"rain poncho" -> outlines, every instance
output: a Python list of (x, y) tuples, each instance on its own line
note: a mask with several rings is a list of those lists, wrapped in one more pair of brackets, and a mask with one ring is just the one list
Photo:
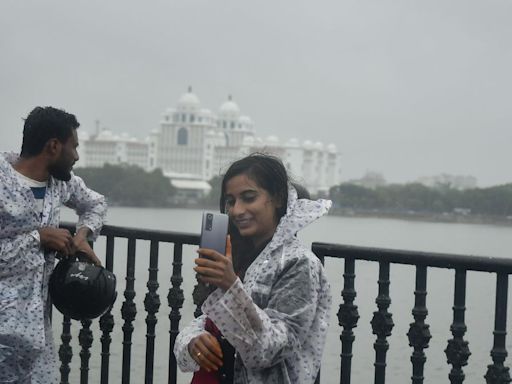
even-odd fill
[(87, 188), (81, 178), (73, 175), (69, 182), (59, 181), (50, 177), (46, 191), (42, 215), (37, 211), (34, 197), (30, 188), (21, 183), (12, 165), (19, 157), (15, 153), (0, 154), (0, 383), (33, 384), (57, 384), (57, 362), (49, 318), (48, 281), (55, 263), (54, 252), (46, 252), (40, 247), (38, 229), (45, 226), (58, 227), (61, 203), (76, 210), (79, 216), (77, 228), (86, 227), (90, 228), (94, 238), (98, 235), (106, 215), (106, 203), (103, 196)]
[(215, 290), (202, 305), (203, 315), (193, 321), (178, 335), (174, 350), (180, 370), (195, 371), (200, 368), (187, 351), (190, 340), (203, 332), (206, 317), (210, 318), (236, 350), (234, 383), (297, 384), (314, 383), (319, 369), (328, 326), (331, 301), (330, 287), (321, 264), (317, 257), (295, 237), (297, 232), (327, 212), (331, 205), (331, 201), (298, 199), (295, 189), (290, 186), (286, 216), (282, 217), (272, 239), (247, 270), (243, 283), (238, 279), (225, 293), (220, 289)]

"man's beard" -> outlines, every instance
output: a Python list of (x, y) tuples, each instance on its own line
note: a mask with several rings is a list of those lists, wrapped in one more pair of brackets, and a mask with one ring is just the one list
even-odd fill
[(63, 162), (59, 161), (49, 166), (48, 171), (51, 176), (59, 180), (65, 181), (69, 181), (71, 178), (71, 169), (64, 164)]

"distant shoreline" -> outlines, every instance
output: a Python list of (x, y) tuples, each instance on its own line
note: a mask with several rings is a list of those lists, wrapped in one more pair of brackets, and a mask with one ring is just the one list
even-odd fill
[(377, 211), (367, 212), (368, 211), (335, 210), (329, 213), (334, 216), (364, 218), (375, 218), (394, 219), (410, 221), (430, 222), (437, 223), (448, 223), (471, 224), (482, 224), (504, 226), (512, 226), (512, 217), (493, 216), (468, 214), (442, 213), (415, 212), (405, 213), (397, 213)]
[[(372, 218), (393, 219), (409, 221), (429, 222), (436, 223), (480, 224), (504, 226), (512, 226), (512, 217), (494, 216), (467, 214), (445, 213), (411, 212), (396, 212), (368, 211), (345, 209), (337, 209), (333, 208), (328, 215), (335, 216), (353, 218)], [(144, 208), (153, 209), (158, 208), (181, 209), (199, 209), (217, 211), (219, 207), (206, 204), (171, 205), (163, 207), (149, 206), (136, 206), (120, 205), (110, 202), (109, 207), (132, 208)]]

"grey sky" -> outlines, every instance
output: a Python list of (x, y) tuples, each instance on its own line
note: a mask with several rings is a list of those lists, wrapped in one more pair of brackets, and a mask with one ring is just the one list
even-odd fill
[(243, 112), (254, 119), (258, 136), (276, 135), (282, 140), (293, 137), (336, 144), (341, 153), (344, 180), (359, 177), (367, 170), (381, 171), (388, 181), (402, 182), (443, 172), (476, 175), (481, 186), (512, 182), (510, 167), (512, 163), (512, 75), (512, 3), (508, 0), (439, 0), (417, 1), (408, 0), (266, 1), (221, 0), (151, 1), (78, 1), (2, 0), (0, 4), (0, 138), (0, 150), (18, 150), (21, 141), (22, 119), (35, 105), (53, 105), (75, 113), (85, 130), (94, 131), (94, 119), (116, 132), (126, 131), (141, 138), (157, 127), (161, 113), (173, 105), (190, 84), (205, 107), (215, 110), (231, 93)]

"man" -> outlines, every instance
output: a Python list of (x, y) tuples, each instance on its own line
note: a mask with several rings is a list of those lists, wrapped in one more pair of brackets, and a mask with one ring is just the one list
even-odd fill
[[(22, 149), (19, 156), (13, 153), (0, 154), (0, 383), (37, 384), (57, 384), (57, 361), (49, 318), (48, 282), (55, 263), (55, 254), (69, 255), (79, 250), (85, 252), (93, 263), (101, 263), (87, 242), (92, 239), (98, 235), (106, 215), (106, 203), (103, 196), (87, 188), (82, 179), (74, 175), (71, 171), (74, 164), (79, 158), (77, 152), (78, 142), (76, 129), (80, 126), (75, 116), (51, 107), (36, 107), (27, 117), (24, 124)], [(61, 203), (75, 209), (79, 217), (75, 237), (66, 230), (59, 228), (59, 212)]]

